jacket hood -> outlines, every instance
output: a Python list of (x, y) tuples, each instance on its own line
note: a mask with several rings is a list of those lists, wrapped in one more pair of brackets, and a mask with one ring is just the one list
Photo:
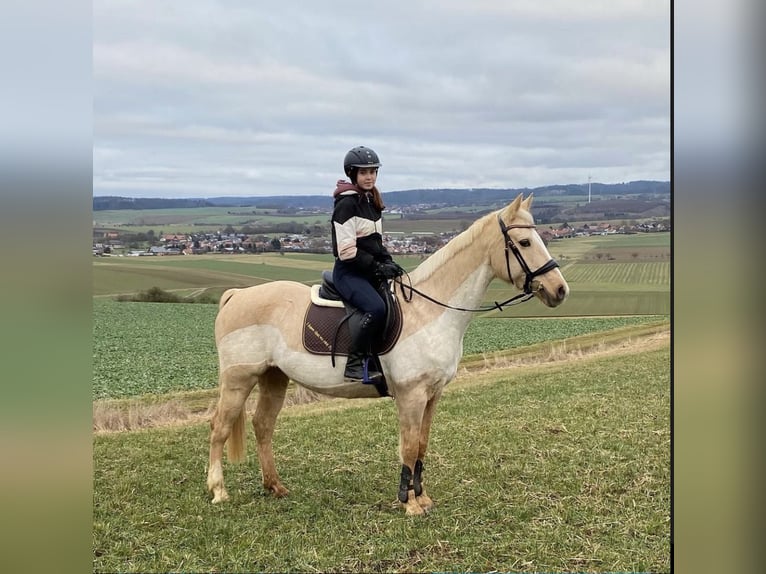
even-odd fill
[(341, 195), (347, 195), (353, 193), (361, 194), (362, 190), (357, 187), (357, 186), (346, 180), (337, 180), (336, 188), (333, 194), (333, 197), (336, 198)]

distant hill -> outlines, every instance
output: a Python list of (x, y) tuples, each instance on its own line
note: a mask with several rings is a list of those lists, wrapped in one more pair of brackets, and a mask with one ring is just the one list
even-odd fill
[[(136, 198), (113, 196), (98, 196), (93, 198), (93, 210), (187, 208), (219, 206), (224, 207), (249, 207), (283, 209), (291, 208), (331, 210), (332, 206), (332, 196), (328, 195), (288, 196), (258, 196), (238, 197), (226, 196), (206, 198)], [(442, 204), (456, 206), (487, 204), (511, 199), (521, 192), (528, 193), (533, 192), (537, 198), (557, 196), (579, 196), (588, 194), (588, 184), (568, 184), (528, 188), (490, 189), (477, 188), (469, 189), (421, 189), (383, 192), (383, 198), (388, 208), (405, 207), (420, 204)], [(626, 183), (614, 184), (591, 183), (591, 194), (601, 196), (669, 196), (671, 189), (669, 181), (635, 181)]]
[[(588, 195), (588, 184), (569, 184), (567, 185), (554, 185), (534, 188), (492, 189), (475, 188), (471, 189), (423, 189), (387, 192), (383, 194), (385, 202), (388, 206), (409, 206), (417, 204), (429, 204), (442, 203), (453, 206), (461, 206), (477, 204), (484, 204), (513, 199), (520, 192), (528, 193), (533, 192), (538, 199), (554, 196), (577, 196)], [(591, 183), (591, 193), (595, 195), (607, 196), (640, 195), (670, 195), (670, 182), (646, 181), (637, 181), (628, 183), (614, 184)]]
[(93, 198), (93, 211), (106, 210), (120, 210), (181, 208), (211, 207), (216, 205), (203, 198), (199, 199), (145, 198), (137, 198), (114, 196), (99, 196)]

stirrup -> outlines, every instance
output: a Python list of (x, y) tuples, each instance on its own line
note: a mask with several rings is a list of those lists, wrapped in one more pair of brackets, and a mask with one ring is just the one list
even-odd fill
[(362, 360), (363, 369), (363, 373), (362, 384), (374, 384), (380, 380), (383, 376), (382, 372), (376, 371), (372, 371), (372, 376), (370, 376), (369, 363), (370, 357), (364, 357)]

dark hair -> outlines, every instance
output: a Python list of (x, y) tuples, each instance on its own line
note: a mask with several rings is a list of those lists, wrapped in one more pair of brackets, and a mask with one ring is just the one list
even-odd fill
[(373, 186), (372, 193), (373, 198), (373, 202), (375, 206), (379, 211), (383, 211), (385, 208), (382, 198), (381, 194), (378, 189), (377, 186)]
[[(373, 202), (376, 208), (380, 211), (384, 210), (385, 208), (380, 191), (378, 190), (377, 186), (373, 186), (372, 190), (369, 192), (372, 194)], [(348, 170), (347, 174), (352, 182), (356, 187), (357, 172), (358, 174), (359, 167), (351, 166)], [(360, 198), (365, 192), (360, 189)]]

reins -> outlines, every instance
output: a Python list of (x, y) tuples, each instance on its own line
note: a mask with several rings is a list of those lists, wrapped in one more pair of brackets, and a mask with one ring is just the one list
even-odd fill
[(526, 228), (535, 229), (535, 225), (518, 224), (514, 225), (506, 225), (498, 214), (498, 222), (505, 239), (505, 252), (506, 266), (510, 282), (514, 283), (510, 268), (510, 260), (509, 251), (513, 253), (517, 261), (525, 274), (525, 282), (522, 292), (500, 303), (496, 302), (491, 306), (481, 307), (472, 309), (453, 306), (437, 300), (412, 286), (410, 276), (407, 272), (407, 286), (401, 276), (394, 279), (394, 283), (398, 284), (404, 300), (410, 302), (414, 293), (435, 304), (453, 310), (465, 312), (487, 312), (493, 310), (502, 311), (504, 307), (522, 303), (532, 298), (534, 294), (531, 288), (531, 284), (534, 278), (560, 266), (553, 257), (535, 271), (531, 271), (518, 248), (508, 234), (509, 230), (515, 228)]
[(500, 303), (496, 302), (491, 306), (477, 308), (473, 309), (454, 306), (444, 303), (424, 293), (411, 285), (409, 274), (406, 274), (409, 284), (405, 284), (401, 277), (394, 278), (394, 283), (398, 284), (403, 298), (406, 302), (410, 302), (414, 293), (431, 302), (440, 306), (453, 310), (478, 313), (491, 311), (496, 309), (502, 311), (503, 307), (524, 302), (533, 297), (535, 293), (520, 293), (509, 299)]

